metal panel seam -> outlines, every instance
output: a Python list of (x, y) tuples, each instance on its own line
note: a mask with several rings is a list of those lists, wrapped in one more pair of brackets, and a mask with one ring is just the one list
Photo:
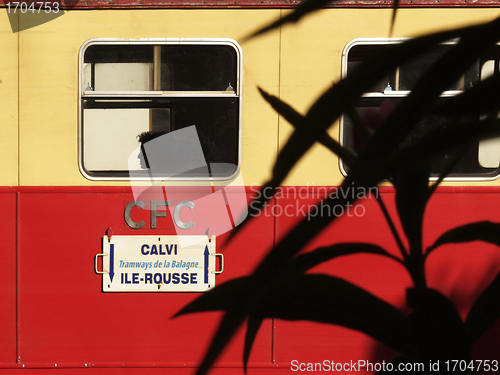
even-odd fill
[[(11, 364), (0, 364), (0, 370), (5, 369), (17, 369), (21, 368), (26, 369), (56, 369), (60, 370), (65, 369), (88, 368), (103, 369), (129, 369), (133, 368), (136, 369), (140, 368), (145, 369), (159, 368), (180, 369), (196, 369), (199, 367), (199, 363), (192, 362), (188, 363), (146, 362), (70, 362), (56, 363), (50, 362), (48, 363), (33, 363)], [(274, 364), (257, 362), (248, 365), (248, 369), (265, 369), (290, 368)], [(212, 367), (214, 368), (233, 369), (242, 369), (242, 365), (240, 363), (228, 362), (226, 363), (218, 363)]]
[[(275, 317), (271, 319), (271, 327), (272, 331), (271, 340), (271, 362), (276, 365), (277, 359), (277, 347), (276, 343), (277, 337)], [(281, 101), (281, 86), (282, 64), (282, 30), (283, 26), (280, 26), (279, 29), (278, 52), (279, 56), (278, 77), (278, 97)], [(276, 214), (273, 219), (273, 247), (275, 247), (277, 242), (277, 234), (278, 230), (277, 225), (277, 219)], [(281, 117), (278, 115), (277, 138), (277, 143), (276, 158), (278, 158), (280, 151), (280, 121)], [(283, 9), (280, 9), (280, 19), (283, 18)], [(273, 207), (277, 202), (276, 197), (274, 197)]]
[(17, 15), (17, 50), (18, 48), (17, 55), (17, 79), (18, 83), (17, 86), (17, 179), (16, 183), (18, 187), (20, 184), (20, 169), (21, 171), (20, 164), (20, 34), (19, 30), (20, 16), (20, 12)]
[(21, 192), (17, 192), (16, 195), (16, 359), (17, 363), (21, 363), (21, 295), (21, 265), (20, 267), (21, 253), (20, 249), (21, 247), (21, 229), (20, 210)]

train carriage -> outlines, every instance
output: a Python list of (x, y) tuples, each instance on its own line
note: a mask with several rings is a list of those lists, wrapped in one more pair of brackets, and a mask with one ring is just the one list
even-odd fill
[[(313, 203), (336, 190), (348, 170), (324, 146), (316, 145), (297, 166), (270, 201), (238, 236), (227, 242), (232, 228), (238, 225), (251, 198), (268, 192), (259, 190), (271, 174), (274, 161), (293, 129), (260, 97), (258, 86), (305, 112), (315, 99), (359, 62), (367, 49), (380, 48), (397, 40), (447, 28), (498, 18), (500, 11), (491, 1), (402, 1), (390, 40), (391, 3), (347, 1), (330, 6), (300, 22), (249, 40), (243, 39), (258, 28), (288, 14), (294, 2), (224, 1), (203, 2), (179, 1), (110, 2), (89, 0), (71, 4), (49, 3), (49, 8), (8, 1), (0, 10), (0, 121), (2, 125), (0, 191), (2, 244), (1, 265), (0, 373), (9, 373), (182, 374), (193, 373), (206, 351), (221, 316), (219, 312), (173, 317), (181, 308), (207, 290), (230, 279), (251, 273), (269, 249), (300, 220), (311, 215), (345, 215), (307, 247), (354, 240), (382, 244), (396, 254), (396, 244), (387, 243), (389, 231), (371, 195), (347, 212), (319, 212)], [(308, 322), (289, 322), (269, 318), (260, 329), (249, 360), (248, 374), (287, 373), (307, 369), (307, 363), (366, 361), (380, 363), (392, 354), (366, 335), (343, 328)], [(431, 201), (423, 230), (429, 243), (454, 226), (481, 220), (499, 221), (499, 148), (479, 144), (470, 162), (474, 165), (443, 184)], [(472, 256), (459, 248), (450, 264), (451, 248), (429, 262), (429, 284), (451, 297), (464, 315), (476, 295), (500, 271), (500, 255), (494, 246), (475, 243)], [(313, 270), (347, 278), (397, 307), (403, 306), (405, 290), (412, 281), (396, 264), (369, 255), (348, 257)], [(136, 136), (147, 131), (161, 132), (174, 162), (145, 169), (138, 160), (143, 151), (153, 163), (155, 150), (142, 150)], [(241, 330), (210, 371), (215, 374), (243, 374), (242, 355), (245, 335)], [(406, 72), (400, 71), (363, 100), (359, 108), (377, 107), (383, 98), (404, 96)], [(495, 54), (480, 62), (475, 71), (447, 94), (452, 95), (499, 67)], [(343, 119), (330, 130), (332, 137), (352, 146), (348, 121)], [(177, 166), (182, 154), (192, 155), (201, 150), (203, 164)], [(394, 189), (385, 185), (379, 190), (394, 213)], [(477, 353), (479, 358), (498, 360), (498, 352), (491, 348)], [(171, 134), (187, 134), (195, 130), (196, 138), (166, 138)], [(174, 257), (192, 246), (197, 254)], [(488, 343), (498, 341), (498, 330), (486, 337)], [(124, 249), (138, 252), (139, 257), (120, 250)], [(383, 92), (389, 82), (393, 93)]]

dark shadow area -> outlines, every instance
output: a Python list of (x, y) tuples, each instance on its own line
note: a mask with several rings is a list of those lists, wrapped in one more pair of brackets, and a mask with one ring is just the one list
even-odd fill
[[(78, 4), (79, 0), (67, 1), (58, 0), (46, 1), (18, 1), (2, 0), (8, 16), (12, 31), (14, 33), (32, 28), (53, 20), (63, 15), (74, 8)], [(20, 22), (19, 19), (20, 15), (24, 16)]]

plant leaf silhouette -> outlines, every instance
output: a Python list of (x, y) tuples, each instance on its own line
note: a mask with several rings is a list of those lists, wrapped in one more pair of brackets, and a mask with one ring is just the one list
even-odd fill
[[(307, 15), (319, 10), (323, 8), (326, 4), (338, 2), (338, 0), (308, 0), (301, 3), (290, 13), (253, 33), (249, 36), (244, 38), (243, 40), (247, 40), (263, 34), (273, 30), (282, 26), (289, 23), (295, 23), (297, 22)], [(391, 23), (391, 34), (395, 22), (396, 12), (399, 6), (399, 0), (394, 0), (393, 5), (393, 11)]]
[(322, 9), (326, 4), (331, 3), (338, 1), (339, 0), (308, 0), (299, 4), (292, 12), (270, 24), (260, 29), (244, 39), (245, 40), (250, 39), (268, 32), (288, 23), (296, 23), (305, 16), (309, 14), (318, 10)]
[(394, 0), (393, 3), (393, 11), (391, 23), (390, 28), (389, 35), (392, 35), (394, 29), (395, 23), (396, 18), (397, 10), (398, 9), (400, 0)]
[(500, 297), (500, 273), (498, 273), (494, 280), (490, 284), (482, 293), (478, 298), (472, 307), (465, 321), (465, 326), (472, 342), (476, 342), (491, 326), (497, 322), (500, 317), (500, 305), (499, 301)]
[[(436, 33), (409, 40), (403, 43), (391, 46), (383, 54), (379, 54), (361, 64), (355, 72), (339, 82), (323, 93), (304, 116), (303, 126), (296, 128), (276, 159), (271, 178), (263, 187), (274, 191), (283, 181), (296, 163), (309, 149), (314, 143), (322, 138), (329, 127), (342, 113), (353, 107), (362, 94), (397, 67), (435, 46), (443, 42), (480, 29), (481, 25)], [(375, 169), (371, 159), (381, 159), (377, 156), (379, 152), (383, 154), (389, 152), (384, 142), (399, 135), (390, 133), (398, 128), (398, 124), (393, 123), (401, 120), (396, 118), (386, 131), (385, 138), (381, 136), (379, 140), (370, 144), (376, 143), (371, 153), (351, 172), (361, 176), (365, 173), (377, 174), (381, 173), (380, 167), (384, 165), (382, 161)], [(232, 238), (243, 229), (253, 214), (249, 211), (247, 219), (231, 232), (230, 238)], [(368, 186), (373, 186), (388, 177), (385, 175), (379, 175), (368, 178), (375, 180)], [(262, 193), (257, 201), (257, 206), (261, 207), (267, 200)], [(413, 106), (418, 107), (418, 98), (413, 102)], [(437, 78), (432, 77), (432, 79), (440, 79), (440, 73)], [(442, 87), (449, 87), (447, 83)], [(434, 87), (430, 81), (429, 86)], [(379, 134), (380, 128), (375, 135)]]
[[(414, 39), (392, 46), (363, 63), (351, 74), (323, 93), (304, 116), (300, 127), (296, 127), (291, 136), (279, 154), (273, 169), (271, 179), (263, 186), (275, 189), (281, 184), (296, 164), (315, 142), (321, 141), (329, 127), (344, 113), (354, 106), (363, 94), (397, 67), (435, 46), (452, 38), (461, 38), (422, 78), (377, 131), (355, 161), (340, 188), (361, 188), (368, 189), (389, 178), (398, 176), (404, 168), (413, 165), (409, 157), (430, 155), (434, 152), (430, 138), (406, 148), (402, 146), (422, 118), (433, 109), (442, 92), (452, 85), (478, 57), (496, 43), (500, 34), (500, 18), (485, 24), (437, 33)], [(408, 334), (408, 322), (397, 309), (343, 280), (324, 275), (305, 275), (291, 272), (294, 257), (319, 233), (336, 219), (336, 217), (317, 216), (305, 218), (272, 249), (251, 276), (252, 283), (246, 281), (246, 288), (236, 292), (231, 304), (222, 304), (226, 309), (226, 313), (198, 372), (205, 373), (240, 326), (249, 315), (259, 318), (274, 317), (291, 320), (304, 319), (346, 326), (366, 333), (402, 353), (415, 355), (415, 345)], [(442, 329), (451, 331), (457, 339), (458, 348), (447, 342), (446, 350), (461, 355), (462, 339), (460, 328), (455, 330), (456, 315), (445, 300), (428, 293), (408, 300), (419, 311), (413, 316), (413, 327), (422, 324), (427, 330), (443, 317), (451, 319), (450, 325), (444, 325)], [(355, 202), (357, 198), (329, 197), (320, 203), (324, 207), (346, 206)], [(479, 137), (491, 134), (493, 121), (479, 122), (468, 121), (468, 125), (479, 124), (481, 129), (472, 133)], [(425, 326), (422, 318), (433, 311), (427, 301), (437, 300), (438, 316), (431, 325)], [(366, 302), (361, 310), (352, 299), (354, 295)], [(455, 138), (446, 145), (460, 145), (463, 140)], [(319, 296), (331, 295), (336, 298), (323, 302)], [(204, 300), (207, 308), (212, 309), (217, 304)], [(377, 313), (370, 316), (368, 305), (373, 307)], [(299, 308), (297, 296), (303, 297)], [(339, 307), (338, 301), (344, 301), (345, 305)], [(424, 335), (420, 341), (427, 342)], [(462, 132), (461, 137), (470, 133)]]
[[(304, 117), (289, 105), (278, 98), (267, 93), (263, 89), (259, 88), (260, 93), (269, 104), (275, 109), (277, 113), (284, 117), (294, 128), (301, 128), (303, 125)], [(343, 147), (326, 133), (319, 139), (319, 142), (330, 150), (349, 165), (354, 164), (355, 157), (347, 148)]]
[(440, 246), (452, 243), (460, 243), (476, 241), (484, 241), (495, 245), (500, 246), (500, 223), (496, 223), (488, 221), (482, 221), (468, 224), (451, 229), (443, 234), (435, 241), (433, 245), (427, 248), (426, 253), (428, 257), (430, 253)]
[(276, 285), (268, 295), (269, 300), (262, 304), (260, 312), (264, 317), (274, 317), (285, 320), (307, 320), (317, 322), (334, 324), (358, 330), (367, 334), (399, 352), (411, 355), (416, 353), (410, 334), (410, 327), (406, 318), (398, 309), (360, 288), (342, 279), (327, 275), (291, 273), (286, 280)]
[(403, 262), (398, 258), (389, 253), (381, 247), (377, 245), (366, 243), (340, 243), (329, 246), (318, 248), (309, 252), (300, 255), (292, 260), (292, 266), (296, 271), (304, 272), (324, 262), (343, 256), (358, 254), (371, 254), (384, 256), (394, 260), (401, 264)]
[(416, 168), (408, 169), (402, 169), (396, 176), (394, 180), (394, 184), (396, 191), (396, 207), (405, 233), (409, 241), (411, 250), (417, 251), (421, 251), (422, 247), (421, 241), (422, 233), (423, 218), (427, 202), (430, 171), (430, 161), (420, 161)]
[(491, 112), (500, 108), (500, 75), (493, 75), (477, 83), (460, 94), (450, 98), (437, 104), (433, 112), (441, 115), (460, 116), (477, 116)]
[(407, 303), (413, 310), (409, 318), (410, 323), (412, 327), (412, 331), (423, 360), (443, 360), (454, 358), (461, 360), (465, 360), (469, 359), (471, 345), (460, 317), (456, 309), (450, 301), (440, 293), (435, 290), (426, 288), (413, 288), (407, 290)]
[(263, 320), (262, 318), (257, 318), (251, 315), (248, 318), (247, 329), (245, 337), (245, 341), (243, 357), (244, 371), (247, 372), (247, 366), (251, 350), (252, 347), (259, 329), (262, 324)]

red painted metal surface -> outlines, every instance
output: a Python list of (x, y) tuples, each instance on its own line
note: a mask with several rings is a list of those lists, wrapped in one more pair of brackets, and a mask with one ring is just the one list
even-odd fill
[[(65, 1), (57, 0), (54, 2), (61, 3), (61, 9), (71, 10), (74, 9), (123, 9), (128, 8), (133, 9), (170, 8), (282, 8), (294, 8), (303, 1), (297, 0), (134, 0), (130, 1), (126, 0), (69, 0)], [(399, 6), (403, 8), (432, 7), (499, 7), (500, 3), (496, 0), (401, 0)], [(357, 8), (374, 7), (383, 8), (392, 7), (393, 2), (389, 0), (340, 0), (326, 5), (327, 8)], [(11, 0), (3, 0), (4, 4), (8, 3)]]
[[(132, 231), (123, 220), (124, 206), (134, 198), (130, 194), (118, 193), (23, 193), (20, 206), (21, 224), (20, 262), (21, 282), (21, 362), (45, 364), (98, 363), (122, 364), (147, 363), (167, 363), (171, 366), (194, 366), (204, 351), (218, 320), (219, 313), (186, 316), (171, 320), (172, 316), (197, 295), (192, 293), (151, 294), (147, 293), (101, 293), (101, 276), (93, 273), (93, 258), (101, 249), (101, 238), (109, 226), (115, 234), (176, 234), (168, 225), (161, 229)], [(236, 241), (230, 249), (224, 249), (225, 236), (218, 240), (225, 254), (226, 271), (218, 277), (218, 283), (251, 270), (264, 250), (272, 244), (272, 218), (269, 223), (258, 221), (254, 230), (261, 234), (252, 239), (252, 252), (239, 251), (243, 244)], [(254, 363), (270, 363), (271, 321), (263, 327), (252, 359)], [(224, 363), (241, 361), (242, 345), (234, 345), (219, 360)]]
[[(192, 375), (196, 372), (192, 367), (177, 367), (153, 366), (153, 364), (149, 367), (139, 366), (131, 368), (127, 368), (118, 364), (117, 365), (100, 367), (98, 366), (87, 367), (81, 366), (72, 366), (63, 368), (60, 366), (49, 366), (25, 367), (19, 366), (18, 372), (12, 368), (8, 369), (0, 370), (0, 374), (9, 374), (38, 375), (42, 373), (43, 375), (50, 374), (64, 375), (83, 374), (99, 375), (97, 374), (116, 375)], [(276, 366), (272, 366), (272, 368), (248, 368), (247, 375), (275, 375), (290, 374), (290, 368), (280, 368)], [(240, 367), (219, 367), (210, 371), (210, 375), (233, 375), (243, 373)]]
[[(96, 194), (131, 194), (134, 189), (130, 186), (0, 186), (0, 194), (5, 193), (30, 193), (59, 194), (57, 193), (87, 194), (91, 193)], [(457, 193), (466, 194), (500, 194), (500, 187), (496, 186), (442, 186), (437, 189), (437, 194), (453, 194)], [(293, 186), (289, 187), (279, 187), (282, 191), (291, 196), (295, 190), (297, 197), (301, 194), (304, 198), (312, 194), (323, 194), (327, 191), (333, 191), (337, 187), (323, 186), (318, 187), (314, 186)], [(197, 186), (181, 186), (168, 188), (175, 192), (196, 192)], [(260, 189), (258, 185), (244, 186), (245, 191), (249, 197), (252, 195), (257, 195)], [(394, 193), (394, 188), (391, 186), (382, 186), (378, 188), (381, 193)], [(232, 186), (227, 186), (228, 191), (234, 191)], [(285, 192), (290, 190), (290, 194)]]
[[(344, 363), (359, 359), (379, 363), (393, 357), (394, 353), (362, 334), (343, 328), (307, 322), (286, 322), (277, 320), (276, 325), (276, 341), (277, 363), (281, 365), (290, 364), (292, 360), (307, 362), (320, 362), (328, 360)], [(467, 244), (444, 247), (429, 257), (427, 267), (429, 286), (440, 291), (451, 299), (464, 317), (479, 294), (493, 279), (500, 270), (500, 253), (496, 246), (475, 242)], [(486, 220), (500, 222), (500, 201), (497, 197), (499, 190), (495, 188), (450, 187), (438, 190), (429, 204), (424, 221), (424, 246), (429, 246), (444, 232), (454, 227), (476, 221)], [(373, 255), (355, 255), (334, 260), (315, 268), (311, 272), (328, 274), (343, 278), (365, 289), (386, 301), (404, 310), (406, 289), (411, 286), (411, 279), (401, 265), (391, 260)], [(339, 219), (309, 245), (308, 250), (340, 242), (367, 242), (380, 245), (394, 255), (399, 256), (395, 242), (377, 204), (373, 199), (358, 202), (358, 213), (366, 212), (358, 217), (352, 209), (352, 216)], [(477, 357), (484, 359), (500, 358), (499, 325), (493, 335), (485, 338), (477, 346), (490, 348), (489, 357)], [(281, 215), (277, 220), (277, 236), (279, 240), (298, 220), (297, 216)], [(302, 205), (312, 205), (318, 198), (297, 199), (293, 195), (278, 202), (282, 207)], [(394, 191), (389, 188), (381, 195), (395, 219)]]
[[(3, 187), (0, 192), (3, 213), (0, 217), (3, 247), (0, 260), (5, 266), (0, 276), (3, 307), (0, 319), (0, 373), (10, 373), (14, 368), (34, 374), (40, 369), (58, 368), (57, 374), (72, 373), (78, 369), (100, 374), (160, 374), (190, 374), (203, 355), (219, 320), (221, 313), (197, 314), (171, 319), (174, 314), (199, 294), (189, 293), (102, 293), (101, 276), (94, 274), (94, 256), (101, 251), (101, 238), (110, 227), (115, 235), (175, 234), (169, 217), (159, 219), (158, 229), (131, 229), (124, 222), (124, 208), (133, 198), (131, 187)], [(392, 357), (390, 352), (362, 334), (342, 328), (313, 323), (267, 320), (259, 332), (250, 360), (249, 374), (263, 374), (290, 371), (291, 360), (306, 362), (332, 360), (344, 362), (353, 359), (379, 361)], [(323, 187), (290, 187), (281, 189), (281, 195), (228, 245), (228, 233), (218, 237), (217, 250), (225, 254), (225, 271), (217, 277), (217, 284), (251, 272), (274, 243), (290, 229), (327, 190)], [(478, 243), (445, 247), (428, 258), (429, 284), (449, 296), (464, 315), (482, 289), (500, 269), (500, 253), (495, 247)], [(483, 220), (500, 221), (500, 187), (446, 187), (439, 190), (431, 201), (425, 217), (425, 243), (430, 244), (447, 229), (469, 222)], [(356, 256), (335, 260), (311, 270), (343, 277), (398, 307), (403, 307), (405, 290), (412, 281), (396, 262), (372, 256)], [(397, 256), (397, 248), (374, 199), (360, 202), (354, 216), (340, 218), (309, 245), (308, 249), (343, 241), (364, 241), (379, 244)], [(244, 333), (242, 329), (217, 363), (215, 374), (242, 374), (241, 363)], [(497, 332), (485, 338), (489, 359), (499, 358)], [(394, 213), (394, 189), (380, 188), (390, 211)], [(248, 196), (256, 193), (258, 187), (245, 187)], [(138, 211), (134, 219), (147, 218), (147, 212)]]
[(0, 304), (1, 308), (0, 313), (0, 363), (16, 363), (16, 311), (17, 313), (16, 303), (17, 286), (16, 273), (16, 194), (10, 193), (0, 193), (0, 205), (2, 208), (2, 213), (0, 216), (0, 227), (1, 239), (0, 264), (2, 268), (0, 274)]

